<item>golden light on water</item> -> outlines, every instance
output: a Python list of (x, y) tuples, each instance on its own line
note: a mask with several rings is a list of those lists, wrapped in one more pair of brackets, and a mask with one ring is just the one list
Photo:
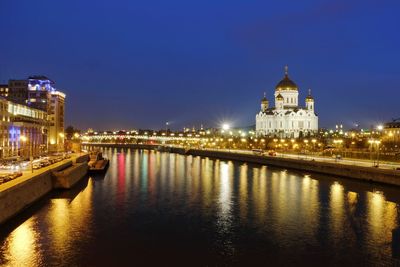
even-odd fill
[(34, 219), (31, 218), (21, 225), (14, 230), (9, 237), (9, 241), (5, 244), (6, 248), (7, 258), (11, 261), (7, 263), (11, 266), (38, 266), (42, 261), (41, 255), (39, 251), (38, 243), (39, 235), (34, 228)]
[(333, 234), (332, 237), (335, 242), (339, 242), (339, 240), (343, 238), (345, 231), (343, 231), (344, 227), (345, 210), (344, 209), (344, 188), (339, 182), (335, 182), (331, 185), (330, 192), (330, 222), (331, 230)]
[(391, 248), (386, 245), (391, 244), (392, 240), (392, 231), (398, 227), (397, 218), (398, 214), (397, 207), (396, 203), (391, 202), (386, 200), (382, 192), (376, 191), (372, 192), (367, 192), (367, 234), (369, 242), (368, 242), (371, 247), (371, 253), (378, 257), (384, 252), (389, 253)]
[(240, 205), (239, 203), (240, 213), (241, 219), (245, 221), (247, 216), (248, 208), (248, 175), (248, 165), (243, 163), (240, 167), (239, 188), (239, 197)]
[(221, 162), (220, 167), (221, 172), (220, 173), (220, 192), (219, 201), (221, 209), (221, 218), (226, 219), (229, 217), (231, 208), (231, 184), (230, 166), (232, 169), (231, 163), (229, 163)]

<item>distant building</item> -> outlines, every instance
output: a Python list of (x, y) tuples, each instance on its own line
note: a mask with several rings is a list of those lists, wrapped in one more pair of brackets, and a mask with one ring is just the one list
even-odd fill
[(308, 95), (305, 100), (305, 107), (300, 107), (298, 100), (299, 91), (297, 85), (288, 77), (288, 69), (286, 65), (285, 70), (285, 76), (275, 87), (275, 107), (269, 107), (269, 102), (264, 93), (264, 97), (261, 102), (261, 109), (256, 116), (256, 135), (261, 136), (294, 137), (313, 135), (318, 132), (318, 117), (315, 112), (315, 103), (310, 90)]
[(400, 143), (400, 119), (395, 119), (391, 122), (388, 122), (384, 124), (382, 139), (385, 142), (389, 142)]
[(6, 93), (5, 97), (9, 100), (15, 103), (27, 105), (28, 93), (28, 81), (26, 80), (9, 80), (8, 85), (8, 89), (9, 91), (8, 96)]
[(4, 98), (8, 98), (9, 90), (8, 84), (0, 84), (0, 96)]
[(53, 91), (55, 92), (51, 92), (50, 99), (50, 107), (48, 115), (49, 123), (49, 150), (62, 150), (64, 146), (64, 138), (65, 140), (64, 131), (65, 127), (64, 123), (65, 101), (65, 97), (66, 97), (64, 93), (57, 91)]

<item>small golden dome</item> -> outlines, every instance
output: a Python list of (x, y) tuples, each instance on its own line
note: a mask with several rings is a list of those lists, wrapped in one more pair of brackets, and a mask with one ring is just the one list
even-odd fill
[(268, 103), (268, 101), (266, 97), (266, 93), (264, 93), (264, 95), (261, 101), (263, 103)]
[(311, 89), (309, 89), (309, 92), (306, 98), (306, 102), (313, 102), (314, 100), (314, 99), (311, 94)]

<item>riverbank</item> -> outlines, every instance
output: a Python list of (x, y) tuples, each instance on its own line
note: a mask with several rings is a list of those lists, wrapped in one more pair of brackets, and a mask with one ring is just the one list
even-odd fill
[(392, 185), (400, 186), (400, 170), (388, 169), (384, 169), (373, 167), (361, 166), (345, 164), (341, 164), (340, 162), (324, 162), (316, 160), (299, 159), (251, 154), (238, 151), (233, 152), (201, 149), (186, 149), (178, 147), (165, 147), (157, 145), (125, 144), (90, 144), (90, 146), (101, 147), (127, 148), (140, 149), (146, 149), (157, 150), (174, 153), (213, 158), (220, 159), (231, 160), (266, 165), (309, 172), (312, 172), (366, 181)]
[(87, 168), (88, 154), (83, 154), (81, 155), (74, 155), (73, 157), (51, 165), (33, 172), (25, 171), (22, 176), (4, 184), (0, 185), (0, 224), (1, 224), (8, 220), (47, 194), (55, 188), (70, 188), (77, 182), (85, 176), (87, 172)]

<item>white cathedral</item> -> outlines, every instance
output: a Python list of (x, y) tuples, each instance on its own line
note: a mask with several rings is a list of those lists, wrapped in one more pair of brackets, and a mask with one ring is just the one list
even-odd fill
[(298, 97), (299, 93), (297, 85), (288, 77), (288, 68), (286, 65), (285, 70), (285, 77), (275, 86), (275, 107), (269, 107), (269, 103), (264, 92), (264, 97), (261, 102), (261, 110), (256, 116), (256, 134), (259, 136), (271, 136), (291, 138), (296, 138), (300, 136), (308, 136), (317, 133), (318, 129), (318, 117), (315, 113), (314, 99), (311, 95), (311, 91), (310, 89), (305, 101), (305, 107), (300, 107), (298, 103)]

